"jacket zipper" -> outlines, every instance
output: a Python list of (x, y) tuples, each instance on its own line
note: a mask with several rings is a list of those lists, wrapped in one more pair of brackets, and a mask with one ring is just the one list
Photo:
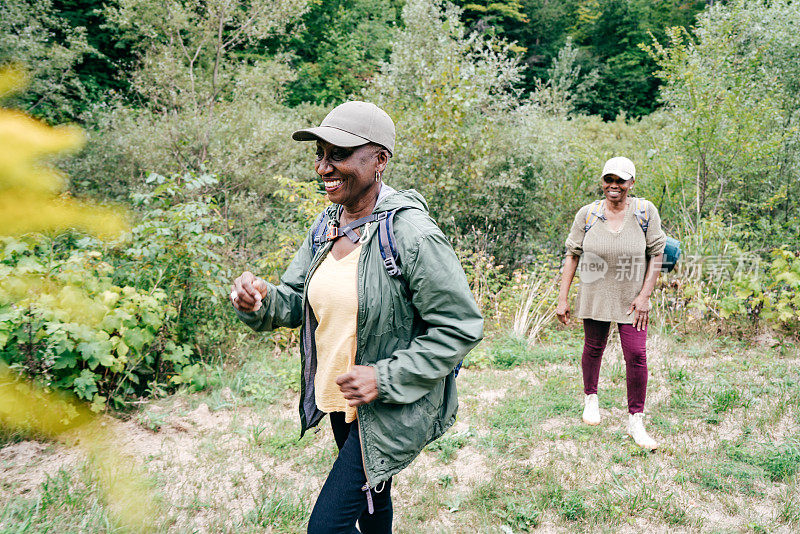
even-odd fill
[[(357, 279), (357, 293), (358, 305), (357, 312), (356, 355), (358, 355), (358, 344), (359, 340), (358, 331), (360, 327), (360, 321), (362, 314), (363, 299), (362, 296), (362, 278), (363, 266), (365, 262), (362, 254), (359, 260)], [(365, 450), (361, 421), (359, 420), (358, 424), (361, 458), (366, 480), (366, 487), (361, 489), (367, 492), (367, 499), (370, 507), (372, 503), (370, 491), (372, 487), (366, 465)], [(304, 305), (304, 312), (307, 311), (308, 304), (307, 299), (307, 287), (310, 279), (321, 261), (319, 259), (313, 262), (311, 267), (308, 271), (304, 285), (303, 299)], [(321, 260), (333, 245), (329, 243), (327, 249), (323, 249), (324, 253), (319, 256)], [(371, 240), (371, 235), (367, 241)], [(357, 360), (356, 364), (361, 364)]]
[[(359, 261), (357, 276), (358, 285), (357, 290), (358, 305), (357, 312), (356, 352), (357, 357), (359, 352), (358, 347), (359, 341), (358, 331), (361, 325), (362, 310), (363, 302), (362, 288), (363, 274), (363, 268), (365, 262), (362, 248), (362, 254)], [(368, 504), (371, 505), (371, 498), (370, 489), (372, 485), (370, 481), (366, 464), (364, 435), (362, 429), (362, 422), (359, 417), (358, 426), (359, 435), (361, 458), (366, 480), (366, 488)], [(355, 363), (360, 366), (360, 360)]]

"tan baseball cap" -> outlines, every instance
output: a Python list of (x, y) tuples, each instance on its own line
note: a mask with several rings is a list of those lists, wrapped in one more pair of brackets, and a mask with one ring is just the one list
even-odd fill
[(632, 161), (625, 157), (614, 157), (606, 161), (600, 178), (610, 174), (616, 175), (626, 181), (635, 178), (635, 167)]
[(355, 147), (371, 142), (381, 145), (393, 155), (395, 140), (395, 125), (387, 113), (377, 106), (371, 103), (360, 101), (349, 101), (335, 107), (325, 118), (319, 127), (308, 128), (295, 131), (291, 137), (297, 141), (309, 141), (321, 139), (337, 146), (346, 147)]

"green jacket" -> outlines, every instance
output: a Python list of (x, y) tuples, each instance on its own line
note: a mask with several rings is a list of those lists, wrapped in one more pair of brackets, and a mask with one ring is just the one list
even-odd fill
[[(426, 201), (414, 190), (397, 192), (390, 189), (388, 195), (381, 194), (375, 213), (401, 208), (394, 217), (394, 231), (402, 278), (390, 277), (384, 266), (376, 236), (377, 224), (372, 225), (363, 244), (358, 266), (358, 308), (356, 364), (376, 367), (379, 395), (376, 401), (358, 408), (358, 418), (363, 457), (368, 483), (373, 488), (406, 467), (428, 443), (438, 438), (454, 423), (458, 406), (454, 368), (483, 337), (483, 319), (472, 295), (460, 263), (447, 239), (429, 215)], [(318, 423), (324, 415), (315, 404), (314, 381), (317, 361), (314, 334), (317, 323), (306, 296), (307, 283), (332, 246), (329, 242), (312, 255), (310, 232), (282, 278), (279, 286), (271, 285), (260, 309), (252, 313), (237, 312), (242, 321), (258, 332), (279, 327), (302, 327), (301, 397), (300, 402), (301, 434)], [(337, 220), (339, 206), (328, 207), (329, 218)]]

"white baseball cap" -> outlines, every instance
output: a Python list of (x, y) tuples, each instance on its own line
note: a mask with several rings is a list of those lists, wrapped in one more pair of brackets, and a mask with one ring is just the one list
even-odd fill
[(601, 178), (611, 174), (615, 175), (626, 181), (635, 178), (635, 167), (633, 162), (629, 159), (625, 157), (613, 157), (605, 162), (601, 176)]
[(349, 101), (335, 107), (325, 118), (319, 126), (295, 131), (292, 135), (293, 139), (299, 141), (309, 141), (321, 139), (339, 147), (352, 147), (359, 146), (372, 142), (384, 147), (393, 155), (395, 142), (395, 126), (392, 120), (386, 112), (374, 104), (361, 101)]

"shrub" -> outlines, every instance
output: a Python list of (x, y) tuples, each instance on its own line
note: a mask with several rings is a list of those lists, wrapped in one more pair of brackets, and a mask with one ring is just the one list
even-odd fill
[(657, 74), (664, 82), (661, 93), (674, 122), (670, 127), (671, 141), (654, 147), (654, 158), (661, 167), (665, 195), (689, 228), (698, 228), (702, 218), (718, 213), (742, 225), (747, 231), (741, 234), (752, 248), (771, 248), (783, 243), (798, 244), (798, 182), (796, 178), (800, 159), (798, 99), (800, 74), (797, 64), (797, 26), (800, 21), (800, 10), (796, 2), (781, 0), (766, 2), (737, 0), (714, 5), (700, 16), (692, 36), (680, 27), (667, 32), (671, 43), (665, 46), (656, 43), (646, 48), (661, 70)]
[(3, 281), (0, 297), (0, 357), (14, 368), (24, 371), (48, 387), (70, 390), (98, 411), (108, 405), (121, 408), (138, 395), (163, 393), (167, 389), (183, 383), (198, 390), (206, 385), (205, 365), (197, 360), (206, 350), (225, 339), (227, 310), (224, 288), (230, 277), (218, 250), (225, 241), (214, 229), (219, 221), (214, 212), (216, 205), (208, 191), (217, 181), (210, 175), (161, 176), (153, 173), (146, 181), (146, 190), (134, 195), (134, 203), (142, 210), (140, 223), (124, 238), (111, 247), (91, 238), (68, 234), (55, 238), (31, 236), (23, 239), (6, 238), (0, 250), (0, 277)]
[(164, 176), (153, 173), (145, 180), (145, 191), (133, 195), (134, 204), (141, 211), (141, 221), (132, 230), (128, 241), (119, 243), (112, 251), (112, 260), (115, 265), (114, 280), (121, 285), (128, 285), (151, 292), (159, 290), (167, 295), (169, 304), (174, 308), (173, 331), (179, 343), (191, 344), (198, 352), (221, 341), (224, 337), (227, 306), (227, 289), (230, 279), (230, 273), (220, 252), (225, 240), (218, 231), (218, 226), (223, 224), (217, 212), (216, 203), (209, 190), (218, 183), (216, 177), (206, 174), (190, 174)]
[[(157, 391), (164, 385), (186, 380), (182, 373), (190, 370), (191, 348), (176, 342), (169, 328), (176, 315), (176, 309), (169, 305), (166, 293), (158, 288), (148, 291), (113, 284), (114, 269), (89, 239), (80, 240), (78, 247), (62, 257), (53, 254), (54, 244), (51, 239), (30, 237), (22, 240), (5, 238), (0, 251), (0, 274), (7, 281), (16, 281), (16, 284), (4, 284), (0, 299), (0, 358), (12, 366), (33, 376), (46, 387), (72, 390), (79, 398), (90, 401), (93, 410), (100, 411), (108, 404), (121, 408), (135, 395)], [(34, 291), (28, 291), (24, 283), (34, 277), (38, 280)]]

